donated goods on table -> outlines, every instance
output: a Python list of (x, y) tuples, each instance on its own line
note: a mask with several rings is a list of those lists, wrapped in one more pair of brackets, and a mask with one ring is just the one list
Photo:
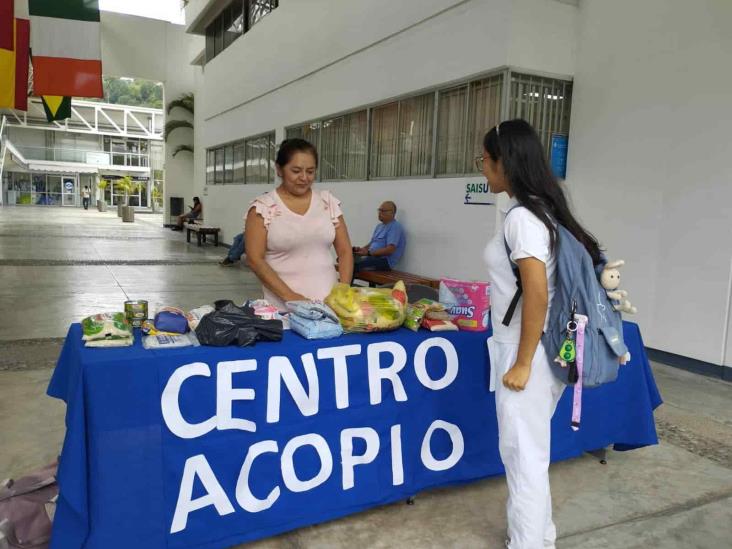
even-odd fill
[(403, 282), (399, 281), (391, 288), (376, 288), (350, 287), (345, 284), (337, 284), (324, 301), (334, 310), (346, 332), (368, 332), (393, 330), (398, 328), (404, 323), (407, 300), (406, 288)]

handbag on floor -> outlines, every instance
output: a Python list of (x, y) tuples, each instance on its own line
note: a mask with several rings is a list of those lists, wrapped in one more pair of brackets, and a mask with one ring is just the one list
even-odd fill
[(0, 549), (45, 549), (50, 542), (52, 522), (58, 494), (58, 485), (56, 481), (57, 462), (55, 462), (16, 480), (6, 479), (0, 485)]

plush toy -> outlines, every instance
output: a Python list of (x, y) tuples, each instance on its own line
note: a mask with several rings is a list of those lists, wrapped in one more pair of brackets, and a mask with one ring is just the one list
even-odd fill
[(613, 306), (614, 310), (626, 313), (633, 314), (637, 313), (637, 310), (627, 298), (627, 291), (617, 289), (620, 285), (620, 273), (618, 269), (625, 264), (624, 259), (606, 263), (600, 277), (600, 282), (602, 286), (606, 291), (608, 296), (613, 302)]

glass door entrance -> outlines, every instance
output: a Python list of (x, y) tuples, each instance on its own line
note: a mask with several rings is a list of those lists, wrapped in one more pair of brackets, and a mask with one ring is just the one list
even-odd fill
[(76, 204), (77, 191), (76, 178), (68, 176), (64, 176), (62, 179), (62, 206), (75, 206)]

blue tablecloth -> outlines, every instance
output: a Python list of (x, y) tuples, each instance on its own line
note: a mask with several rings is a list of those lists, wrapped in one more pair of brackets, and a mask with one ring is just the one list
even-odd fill
[[(159, 351), (143, 350), (138, 337), (134, 347), (117, 349), (84, 349), (79, 325), (71, 326), (47, 393), (67, 402), (66, 433), (59, 468), (60, 494), (53, 529), (52, 548), (84, 548), (226, 547), (402, 499), (431, 487), (467, 482), (504, 472), (498, 452), (494, 397), (488, 390), (486, 333), (415, 333), (405, 330), (384, 334), (348, 335), (335, 340), (310, 342), (288, 332), (281, 343), (261, 343), (251, 348), (193, 348)], [(625, 339), (633, 358), (614, 383), (584, 392), (582, 428), (576, 433), (570, 429), (572, 391), (565, 391), (552, 424), (552, 461), (562, 460), (614, 444), (616, 449), (629, 449), (657, 443), (652, 410), (661, 403), (637, 325), (625, 323)], [(347, 382), (336, 394), (334, 359), (318, 358), (318, 350), (348, 345)], [(238, 393), (232, 404), (217, 396), (217, 383), (229, 379), (221, 373), (229, 361), (242, 361), (230, 376), (232, 388), (254, 390), (253, 394)], [(172, 424), (170, 402), (180, 408), (181, 420), (198, 427), (191, 439)], [(398, 382), (369, 383), (369, 376), (390, 368), (398, 370)], [(290, 369), (297, 376), (276, 390), (277, 372)], [(164, 406), (161, 397), (178, 379), (181, 390)], [(250, 502), (270, 498), (269, 508), (245, 510), (248, 493)], [(256, 432), (231, 427), (231, 420), (248, 420), (256, 425)], [(305, 364), (316, 379), (319, 395), (313, 395)], [(454, 380), (450, 373), (450, 348), (458, 359)], [(299, 399), (304, 412), (295, 403), (298, 381), (302, 385)], [(343, 465), (353, 455), (356, 465)], [(199, 374), (181, 378), (183, 371)], [(439, 337), (442, 346), (432, 346)]]

